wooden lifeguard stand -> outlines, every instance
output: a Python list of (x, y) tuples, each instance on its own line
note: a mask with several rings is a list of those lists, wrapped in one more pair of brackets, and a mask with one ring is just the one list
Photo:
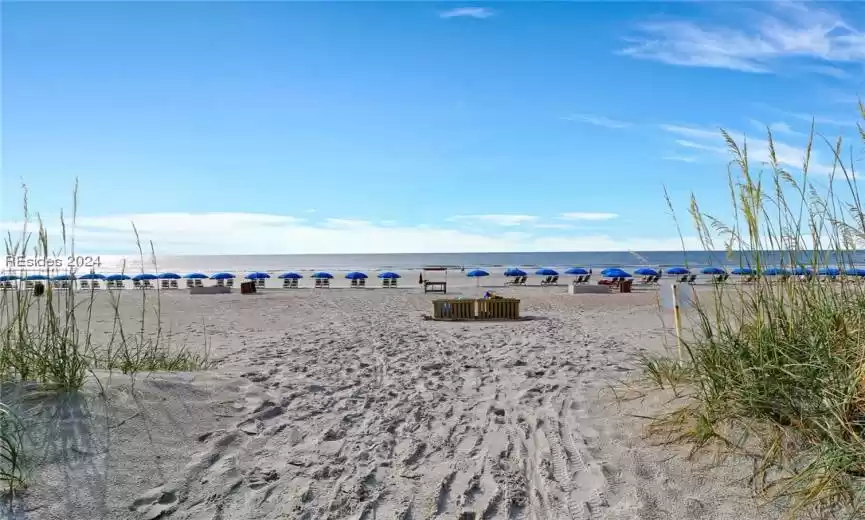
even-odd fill
[[(425, 266), (422, 271), (424, 291), (426, 294), (427, 292), (446, 294), (447, 292), (447, 277), (448, 267), (442, 266)], [(432, 281), (427, 278), (427, 272), (433, 273), (434, 272), (444, 272), (444, 281)]]

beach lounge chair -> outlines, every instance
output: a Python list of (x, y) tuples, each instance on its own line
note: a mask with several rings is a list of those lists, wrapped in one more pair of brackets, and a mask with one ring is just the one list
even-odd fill
[(505, 281), (505, 285), (518, 285), (520, 280), (521, 280), (521, 276), (518, 276), (511, 279)]
[(696, 282), (697, 276), (696, 274), (692, 274), (688, 276), (687, 283), (692, 284), (693, 284)]
[(197, 287), (203, 287), (203, 283), (201, 279), (194, 279), (194, 286)]
[(143, 280), (143, 288), (146, 289), (153, 289), (154, 287), (150, 280)]
[(283, 289), (287, 289), (291, 288), (291, 284), (292, 280), (287, 278), (285, 279), (283, 279), (282, 287)]
[(291, 288), (295, 289), (299, 287), (299, 280), (297, 279), (291, 279)]
[(194, 287), (194, 280), (192, 279), (186, 279), (186, 288), (190, 289)]
[(124, 282), (121, 280), (116, 280), (114, 286), (115, 290), (124, 290), (125, 288)]
[(163, 280), (160, 280), (160, 289), (166, 290), (169, 289), (169, 280), (165, 279), (161, 279)]
[(230, 278), (225, 281), (225, 286), (230, 288), (233, 287), (234, 283), (234, 279), (232, 278)]
[(356, 279), (352, 279), (350, 284), (351, 288), (357, 288), (358, 286), (358, 280)]
[(319, 278), (316, 278), (315, 281), (315, 288), (322, 288), (323, 284), (323, 279)]
[(9, 290), (13, 288), (12, 283), (8, 281), (3, 281), (5, 282), (0, 283), (0, 288), (2, 288), (2, 290)]
[(144, 289), (140, 280), (133, 280), (133, 288), (136, 289)]
[(226, 281), (222, 279), (218, 279), (217, 281), (216, 279), (216, 286), (223, 287), (226, 285), (225, 282)]
[(257, 279), (256, 280), (256, 287), (257, 289), (261, 289), (265, 288), (265, 279), (261, 278)]
[[(90, 282), (87, 280), (81, 280), (80, 283), (80, 289), (83, 290), (89, 290), (90, 288)], [(110, 283), (112, 282), (107, 282)]]
[(549, 282), (548, 285), (558, 285), (558, 281), (559, 277), (560, 276), (556, 275), (552, 277)]
[[(115, 288), (115, 282), (112, 280), (107, 280), (106, 283), (106, 290), (110, 290)], [(84, 283), (82, 280), (81, 285), (82, 290), (84, 287)]]
[(179, 289), (178, 281), (174, 279), (170, 280), (169, 281), (169, 288), (172, 289)]
[(365, 288), (366, 280), (367, 279), (360, 279), (358, 284), (360, 288)]
[(323, 279), (322, 282), (322, 287), (325, 288), (330, 288), (330, 279)]
[(540, 283), (541, 287), (542, 286), (548, 285), (551, 281), (553, 277), (551, 276), (547, 276), (547, 277), (543, 279)]

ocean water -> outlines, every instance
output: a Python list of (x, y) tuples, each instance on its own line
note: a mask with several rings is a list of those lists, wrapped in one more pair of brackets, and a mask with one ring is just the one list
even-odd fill
[[(557, 268), (580, 267), (599, 269), (610, 267), (634, 268), (640, 266), (660, 267), (681, 266), (698, 269), (706, 266), (735, 267), (752, 264), (749, 258), (738, 254), (729, 255), (725, 252), (699, 251), (652, 251), (648, 252), (553, 252), (410, 254), (318, 255), (230, 255), (162, 256), (157, 258), (156, 266), (145, 255), (143, 272), (167, 271), (182, 273), (197, 271), (208, 273), (226, 271), (238, 274), (253, 271), (269, 272), (323, 270), (340, 271), (374, 271), (383, 270), (406, 271), (419, 270), (426, 266), (445, 266), (456, 269), (520, 267), (526, 269), (545, 267)], [(103, 257), (96, 271), (106, 273), (125, 271), (130, 273), (143, 271), (141, 259), (136, 257)], [(764, 262), (771, 265), (784, 263), (789, 266), (789, 260), (782, 262), (780, 253), (764, 253)], [(842, 264), (865, 264), (865, 252), (856, 252)], [(828, 258), (821, 265), (835, 264), (834, 259)], [(808, 266), (812, 260), (803, 257), (800, 261)]]

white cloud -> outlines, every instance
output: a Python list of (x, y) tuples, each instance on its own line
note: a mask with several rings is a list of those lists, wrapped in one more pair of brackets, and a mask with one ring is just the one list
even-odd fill
[(557, 217), (562, 220), (583, 221), (600, 221), (618, 218), (619, 215), (615, 213), (603, 212), (566, 212), (561, 214)]
[(459, 215), (451, 217), (447, 220), (455, 222), (464, 221), (482, 222), (502, 226), (517, 226), (522, 224), (538, 220), (537, 216), (530, 215), (510, 214), (485, 214), (481, 215)]
[(574, 114), (563, 117), (564, 120), (581, 122), (612, 129), (619, 129), (633, 126), (632, 123), (613, 119), (602, 116), (583, 114)]
[(669, 155), (662, 158), (665, 160), (674, 161), (689, 163), (695, 163), (699, 160), (697, 157), (687, 156), (673, 155)]
[(463, 7), (451, 9), (438, 14), (442, 18), (469, 17), (469, 18), (484, 19), (491, 17), (496, 13), (492, 10), (484, 7)]
[[(660, 125), (662, 129), (674, 134), (688, 136), (702, 141), (696, 141), (677, 139), (676, 143), (687, 148), (704, 150), (731, 158), (730, 152), (727, 148), (719, 131), (713, 131), (705, 128), (676, 125)], [(773, 139), (773, 143), (777, 162), (782, 166), (800, 171), (803, 165), (804, 157), (804, 144), (800, 147), (786, 143), (777, 139)], [(768, 140), (747, 137), (749, 159), (756, 161), (768, 163), (770, 158)], [(828, 175), (833, 169), (832, 164), (823, 162), (819, 159), (824, 155), (816, 145), (812, 150), (811, 159), (809, 165), (809, 172)], [(744, 133), (731, 130), (727, 132), (737, 143), (741, 147), (744, 141)], [(832, 153), (826, 150), (825, 155)]]
[[(690, 21), (678, 20), (661, 20), (640, 24), (638, 33), (620, 53), (636, 58), (652, 60), (674, 65), (721, 68), (754, 73), (766, 73), (782, 69), (782, 61), (800, 57), (810, 61), (853, 63), (865, 60), (865, 34), (846, 21), (837, 13), (808, 4), (781, 2), (772, 5), (772, 9), (759, 12), (752, 9), (739, 10), (736, 26), (701, 25)], [(838, 69), (817, 65), (819, 74), (838, 74)]]
[[(147, 214), (84, 217), (78, 220), (87, 223), (87, 227), (76, 229), (77, 251), (81, 253), (107, 255), (134, 255), (137, 251), (129, 222), (134, 220), (145, 243), (152, 240), (158, 256), (176, 254), (333, 254), (516, 251), (575, 251), (676, 250), (681, 247), (677, 238), (633, 235), (628, 232), (614, 236), (609, 234), (584, 236), (566, 233), (549, 236), (537, 236), (528, 231), (486, 234), (437, 226), (406, 226), (386, 227), (361, 221), (335, 222), (316, 225), (286, 215), (232, 213), (172, 214), (151, 213)], [(59, 239), (59, 221), (46, 219), (50, 242), (56, 244)], [(21, 222), (0, 222), (0, 232), (12, 231), (14, 236), (21, 231)], [(615, 214), (577, 213), (583, 215), (607, 218)], [(689, 247), (698, 247), (696, 240), (689, 238)], [(145, 245), (145, 255), (149, 254), (149, 245)]]
[(538, 224), (533, 226), (534, 228), (545, 229), (571, 229), (574, 227), (568, 224), (546, 223)]
[(767, 124), (752, 119), (750, 122), (754, 127), (764, 134), (766, 133), (767, 127), (771, 130), (773, 134), (804, 135), (800, 132), (793, 130), (791, 126), (783, 122), (779, 122)]

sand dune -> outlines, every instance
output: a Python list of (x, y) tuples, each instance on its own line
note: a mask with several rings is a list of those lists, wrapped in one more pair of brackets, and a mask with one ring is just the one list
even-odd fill
[[(524, 312), (539, 319), (514, 323), (444, 323), (423, 320), (431, 298), (412, 290), (269, 291), (255, 295), (191, 296), (182, 292), (161, 294), (160, 304), (167, 336), (175, 342), (201, 347), (204, 329), (217, 366), (207, 373), (139, 375), (134, 382), (120, 375), (98, 374), (107, 396), (91, 381), (83, 397), (62, 399), (25, 393), (14, 401), (32, 428), (33, 485), (15, 502), (19, 518), (120, 519), (434, 518), (633, 519), (777, 518), (776, 510), (759, 509), (742, 482), (751, 468), (741, 463), (710, 470), (670, 456), (679, 448), (658, 448), (642, 438), (643, 421), (628, 415), (658, 409), (660, 395), (618, 406), (608, 388), (635, 370), (634, 356), (642, 351), (663, 348), (665, 333), (653, 293), (569, 296), (561, 289), (505, 289), (522, 296)], [(107, 296), (98, 296), (93, 335), (107, 334), (112, 324)], [(129, 327), (139, 327), (141, 295), (126, 294), (120, 306)]]

